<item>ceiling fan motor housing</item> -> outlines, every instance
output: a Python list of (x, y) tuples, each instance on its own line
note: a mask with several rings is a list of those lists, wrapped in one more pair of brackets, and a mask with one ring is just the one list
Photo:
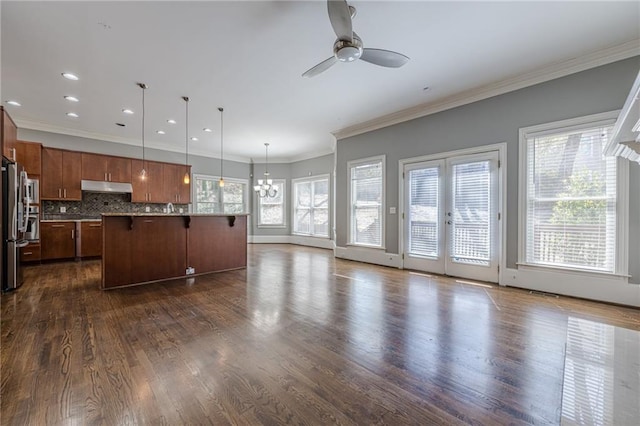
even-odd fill
[(353, 40), (342, 40), (338, 39), (334, 44), (334, 55), (339, 61), (344, 62), (351, 62), (356, 60), (360, 58), (363, 52), (363, 47), (362, 42), (360, 38), (354, 35)]

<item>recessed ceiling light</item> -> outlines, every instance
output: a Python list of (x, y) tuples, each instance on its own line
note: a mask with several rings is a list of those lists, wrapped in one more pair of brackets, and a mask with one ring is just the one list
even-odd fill
[(190, 139), (193, 141), (197, 141), (200, 140), (196, 137), (191, 137)]
[(66, 72), (61, 74), (63, 75), (62, 76), (67, 79), (70, 80), (76, 81), (79, 80), (79, 77), (72, 73)]
[(121, 127), (125, 127), (125, 124), (123, 123), (115, 123), (116, 125)]
[(64, 99), (69, 101), (72, 102), (79, 102), (79, 99), (77, 97), (66, 95), (68, 96), (64, 96)]
[(66, 115), (73, 118), (78, 118), (79, 116), (79, 115), (73, 112), (68, 112)]
[(172, 119), (168, 119), (167, 122), (167, 123), (171, 124), (175, 124), (177, 123), (176, 120)]
[(134, 111), (130, 109), (126, 108), (121, 111), (125, 114), (130, 114), (128, 115), (134, 114)]
[(165, 131), (161, 130), (157, 130), (156, 133), (159, 134), (164, 135), (165, 133)]
[(204, 128), (203, 130), (206, 132), (211, 132), (213, 131), (209, 128)]
[(424, 86), (422, 90), (426, 92), (430, 90), (432, 88), (428, 86)]
[(6, 103), (13, 106), (17, 106), (18, 107), (22, 105), (18, 102), (14, 100), (8, 100), (10, 101), (6, 101)]

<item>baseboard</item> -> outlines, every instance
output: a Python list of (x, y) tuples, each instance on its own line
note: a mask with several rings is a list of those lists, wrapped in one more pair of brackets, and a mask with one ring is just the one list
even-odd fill
[(551, 293), (625, 305), (640, 307), (640, 285), (628, 283), (627, 277), (617, 277), (588, 275), (579, 272), (548, 270), (540, 268), (526, 268), (506, 269), (502, 275), (502, 285), (527, 289), (537, 291)]
[(335, 257), (362, 262), (398, 268), (401, 268), (401, 257), (397, 254), (387, 253), (383, 250), (360, 247), (341, 247), (335, 246), (334, 253)]
[(321, 248), (326, 249), (334, 249), (334, 245), (333, 241), (326, 238), (309, 237), (305, 236), (289, 235), (275, 235), (271, 236), (267, 235), (250, 235), (248, 238), (248, 243), (259, 244), (290, 244)]

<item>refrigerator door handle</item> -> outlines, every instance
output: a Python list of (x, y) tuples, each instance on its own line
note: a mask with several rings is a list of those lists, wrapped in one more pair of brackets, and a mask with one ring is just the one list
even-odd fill
[(28, 214), (30, 205), (30, 198), (27, 196), (28, 192), (28, 177), (27, 172), (23, 170), (20, 173), (20, 179), (19, 196), (18, 201), (25, 204), (22, 216), (24, 221), (20, 226), (19, 232), (26, 232), (28, 226), (29, 216)]

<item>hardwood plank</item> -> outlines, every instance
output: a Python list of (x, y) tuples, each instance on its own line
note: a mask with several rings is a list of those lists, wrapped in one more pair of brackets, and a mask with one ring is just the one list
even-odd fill
[(640, 310), (569, 298), (530, 294), (526, 291), (495, 286), (477, 287), (444, 277), (419, 275), (406, 271), (335, 259), (330, 251), (289, 245), (248, 245), (248, 268), (104, 292), (100, 290), (101, 260), (26, 266), (24, 286), (14, 292), (1, 295), (1, 408), (3, 425), (44, 424), (341, 424), (559, 424), (567, 322), (573, 317), (640, 331)]

